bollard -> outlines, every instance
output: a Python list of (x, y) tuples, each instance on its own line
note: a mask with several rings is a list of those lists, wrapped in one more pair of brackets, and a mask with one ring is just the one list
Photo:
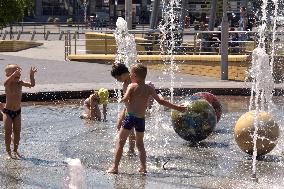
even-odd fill
[(5, 40), (8, 33), (8, 31), (6, 29), (5, 32), (4, 32), (2, 40)]
[(65, 34), (65, 61), (69, 59), (67, 57), (70, 53), (71, 55), (71, 35), (70, 31), (66, 31), (68, 32)]
[(78, 34), (78, 31), (75, 31), (73, 35), (73, 39), (76, 39)]
[(43, 35), (44, 33), (44, 39), (46, 35), (46, 28), (45, 24), (43, 29), (44, 29)]
[(61, 31), (59, 36), (59, 40), (61, 40), (64, 34), (64, 31)]
[(72, 54), (71, 53), (71, 34), (72, 33), (68, 32), (68, 55)]
[(21, 30), (18, 30), (17, 39), (18, 41), (20, 38), (21, 34)]
[(76, 55), (77, 47), (77, 38), (75, 36), (74, 43), (74, 51)]
[(35, 29), (32, 33), (31, 40), (35, 40), (34, 39), (36, 33)]
[(45, 38), (43, 39), (47, 40), (48, 40), (48, 39), (50, 32), (49, 30), (48, 30), (45, 35)]
[(67, 35), (65, 35), (65, 42), (64, 40), (65, 44), (65, 48), (63, 49), (65, 49), (64, 53), (65, 57), (65, 62), (67, 59)]

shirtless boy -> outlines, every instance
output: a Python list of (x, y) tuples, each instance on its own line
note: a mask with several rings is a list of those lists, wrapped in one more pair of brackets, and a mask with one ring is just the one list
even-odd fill
[[(130, 75), (129, 71), (125, 64), (119, 63), (112, 65), (111, 75), (119, 82), (122, 82), (123, 84), (123, 93), (124, 95), (126, 91), (128, 86), (131, 82)], [(135, 155), (135, 149), (134, 151), (135, 145), (135, 134), (133, 129), (129, 136), (129, 149), (127, 153), (129, 156)], [(126, 108), (123, 108), (120, 113), (116, 125), (117, 130), (119, 131), (121, 127), (122, 122), (125, 116), (125, 114)], [(153, 98), (149, 98), (149, 100), (147, 104), (148, 108), (151, 108), (153, 103)], [(154, 88), (154, 86), (151, 81), (146, 81), (147, 84)]]
[(12, 132), (14, 136), (13, 141), (14, 146), (13, 153), (15, 159), (20, 159), (21, 156), (18, 152), (18, 148), (20, 139), (21, 123), (21, 105), (22, 91), (22, 87), (35, 87), (35, 80), (34, 75), (37, 71), (37, 69), (33, 67), (30, 68), (30, 82), (20, 80), (21, 74), (21, 69), (18, 65), (14, 64), (10, 64), (5, 67), (6, 79), (4, 82), (5, 91), (6, 95), (6, 102), (3, 111), (3, 119), (5, 134), (6, 157), (6, 159), (11, 159), (11, 138)]
[(132, 67), (130, 72), (130, 76), (132, 83), (129, 85), (125, 94), (121, 101), (125, 102), (126, 107), (125, 112), (125, 116), (121, 128), (119, 132), (119, 137), (116, 143), (115, 155), (114, 156), (114, 161), (111, 167), (107, 171), (108, 173), (117, 174), (118, 170), (119, 163), (122, 156), (123, 150), (124, 145), (127, 138), (134, 128), (135, 129), (136, 135), (136, 146), (138, 150), (139, 154), (140, 164), (139, 172), (143, 173), (147, 173), (146, 166), (146, 152), (144, 147), (144, 143), (145, 119), (145, 114), (149, 97), (151, 96), (160, 104), (172, 109), (175, 109), (179, 111), (186, 111), (186, 107), (173, 104), (167, 101), (162, 98), (156, 93), (154, 88), (147, 84), (145, 84), (145, 80), (147, 73), (147, 68), (141, 64), (137, 64)]
[[(112, 65), (111, 75), (119, 82), (122, 82), (123, 84), (123, 89), (122, 87), (123, 93), (124, 95), (126, 91), (128, 86), (131, 82), (130, 75), (129, 71), (125, 64), (119, 63)], [(135, 153), (135, 149), (134, 151), (135, 145), (135, 135), (134, 131), (132, 131), (129, 136), (129, 149), (127, 153), (129, 155), (134, 155)], [(120, 112), (116, 125), (117, 130), (119, 131), (121, 127), (122, 122), (125, 116), (125, 114), (126, 108), (123, 108)]]

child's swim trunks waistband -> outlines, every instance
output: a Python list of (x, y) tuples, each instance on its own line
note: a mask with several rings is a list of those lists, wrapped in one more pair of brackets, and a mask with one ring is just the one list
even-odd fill
[(146, 118), (142, 116), (137, 116), (137, 114), (131, 112), (127, 112), (126, 111), (125, 116), (133, 116), (139, 118), (144, 118), (142, 119)]

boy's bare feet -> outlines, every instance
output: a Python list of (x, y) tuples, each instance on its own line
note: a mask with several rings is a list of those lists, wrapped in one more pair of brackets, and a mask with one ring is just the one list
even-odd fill
[(147, 172), (146, 168), (140, 167), (140, 169), (138, 171), (143, 174), (146, 174)]
[(6, 160), (10, 160), (11, 158), (11, 152), (6, 152)]
[(14, 154), (14, 158), (18, 160), (22, 159), (21, 158), (21, 155), (17, 152), (15, 150)]
[(108, 169), (107, 172), (107, 173), (114, 174), (118, 174), (118, 169), (112, 167)]

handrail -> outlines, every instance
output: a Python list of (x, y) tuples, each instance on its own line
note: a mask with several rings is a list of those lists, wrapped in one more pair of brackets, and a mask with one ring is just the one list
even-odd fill
[[(183, 33), (183, 37), (190, 40), (184, 41), (177, 46), (177, 50), (178, 50), (180, 54), (220, 54), (220, 46), (221, 41), (217, 39), (221, 31), (186, 31)], [(258, 32), (250, 31), (230, 31), (229, 34), (230, 38), (228, 42), (229, 44), (229, 54), (251, 54), (252, 50), (255, 48), (258, 43), (257, 38)], [(116, 46), (113, 37), (109, 38), (110, 37), (106, 36), (99, 39), (77, 39), (77, 43), (76, 45), (77, 51), (81, 54), (85, 53), (87, 54), (96, 53), (109, 54), (115, 53)], [(160, 54), (160, 49), (159, 47), (160, 41), (159, 37), (160, 33), (152, 33), (150, 33), (157, 37), (149, 39), (145, 38), (144, 37), (145, 41), (136, 41), (138, 54)], [(232, 39), (234, 34), (246, 34), (251, 39), (245, 41), (236, 39)], [(131, 30), (128, 32), (140, 36), (148, 34), (146, 31), (138, 30)], [(205, 39), (200, 38), (199, 34), (207, 34), (214, 34), (214, 40)], [(90, 49), (82, 50), (83, 47), (87, 41), (92, 43), (87, 43)], [(276, 36), (277, 35), (284, 35), (282, 32), (277, 32)], [(104, 32), (112, 35), (113, 31), (109, 32)], [(283, 42), (277, 42), (277, 44), (281, 44)], [(95, 49), (98, 48), (99, 52)], [(103, 43), (99, 42), (103, 40)], [(282, 53), (280, 50), (278, 53)], [(90, 41), (94, 41), (93, 43)]]
[[(186, 31), (182, 34), (184, 38), (191, 39), (178, 43), (176, 48), (177, 52), (176, 54), (216, 54), (220, 54), (220, 45), (221, 41), (217, 39), (221, 31)], [(70, 41), (64, 44), (68, 44), (68, 52), (65, 54), (93, 54), (91, 53), (100, 54), (116, 54), (116, 46), (114, 37), (110, 37), (105, 35), (100, 38), (87, 39), (81, 38), (80, 39), (76, 36), (74, 39), (66, 38)], [(228, 50), (230, 54), (250, 54), (257, 44), (256, 37), (258, 33), (249, 31), (230, 31), (229, 34), (231, 38), (235, 34), (246, 34), (250, 37), (251, 41), (244, 41), (230, 38), (228, 42), (229, 44)], [(144, 37), (145, 41), (136, 40), (137, 50), (138, 55), (157, 54), (161, 54), (160, 45), (159, 33), (156, 33), (157, 37), (148, 39)], [(213, 40), (209, 39), (205, 40), (200, 38), (199, 34), (215, 34)], [(139, 36), (148, 34), (147, 32), (139, 30), (130, 30), (129, 32)], [(74, 53), (71, 52), (71, 46), (74, 46)], [(106, 32), (104, 33), (112, 34), (113, 32)], [(75, 42), (71, 44), (72, 39)], [(278, 33), (283, 35), (284, 33)]]

